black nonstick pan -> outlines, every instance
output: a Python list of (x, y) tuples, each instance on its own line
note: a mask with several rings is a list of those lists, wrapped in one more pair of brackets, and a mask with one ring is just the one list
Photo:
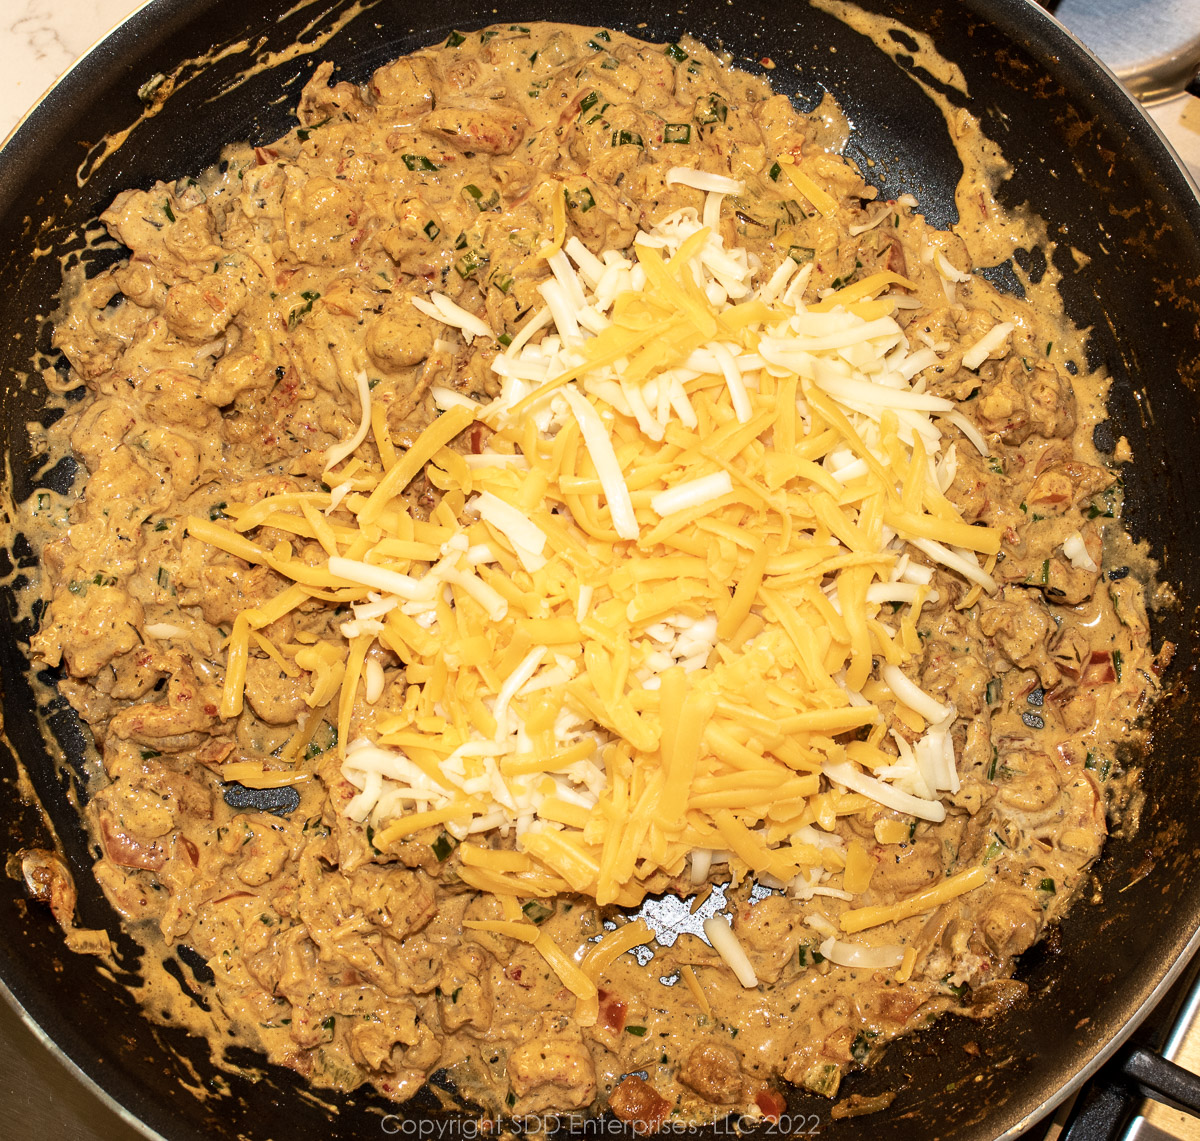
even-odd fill
[[(1068, 1095), (1115, 1050), (1185, 964), (1200, 937), (1200, 743), (1195, 699), (1200, 593), (1200, 201), (1148, 121), (1101, 67), (1037, 7), (1022, 0), (863, 0), (862, 7), (897, 21), (881, 47), (803, 0), (645, 0), (634, 8), (575, 0), (445, 0), (431, 8), (408, 0), (154, 0), (79, 64), (16, 133), (0, 159), (0, 423), (17, 501), (44, 483), (65, 491), (74, 475), (66, 462), (46, 472), (24, 425), (47, 416), (41, 381), (29, 371), (34, 350), (47, 351), (61, 259), (80, 251), (84, 230), (119, 190), (201, 171), (230, 139), (268, 140), (286, 131), (300, 87), (318, 60), (334, 59), (340, 79), (363, 80), (382, 62), (465, 28), (538, 19), (611, 26), (660, 42), (689, 31), (753, 71), (769, 56), (772, 82), (807, 107), (832, 91), (854, 125), (850, 153), (886, 197), (913, 192), (935, 225), (951, 225), (960, 166), (942, 116), (925, 92), (935, 88), (974, 113), (1014, 168), (999, 198), (1042, 216), (1054, 250), (1016, 250), (1013, 257), (1036, 273), (1048, 255), (1059, 270), (1068, 313), (1089, 332), (1086, 366), (1105, 364), (1114, 376), (1108, 420), (1095, 430), (1102, 451), (1127, 436), (1137, 461), (1126, 470), (1127, 524), (1158, 561), (1171, 595), (1154, 614), (1155, 636), (1179, 645), (1141, 781), (1146, 800), (1136, 832), (1113, 836), (1095, 870), (1095, 885), (1054, 938), (1029, 951), (1019, 967), (1030, 998), (988, 1024), (953, 1018), (891, 1048), (880, 1066), (845, 1081), (842, 1094), (897, 1091), (892, 1107), (878, 1118), (834, 1120), (824, 1099), (795, 1093), (789, 1106), (790, 1133), (849, 1139), (878, 1129), (895, 1138), (993, 1138), (1013, 1134)], [(116, 976), (68, 950), (48, 911), (27, 899), (18, 876), (0, 878), (0, 979), (73, 1064), (154, 1132), (174, 1141), (229, 1138), (339, 1141), (399, 1132), (430, 1137), (446, 1112), (431, 1091), (402, 1108), (365, 1094), (312, 1098), (298, 1077), (243, 1055), (241, 1075), (215, 1070), (206, 1043), (146, 1019), (123, 986), (142, 968), (138, 952), (88, 874), (93, 855), (73, 802), (81, 795), (84, 739), (70, 708), (29, 679), (24, 653), (33, 622), (20, 603), (34, 555), (23, 535), (9, 535), (0, 647), (5, 741), (0, 750), (0, 841), (5, 859), (21, 848), (57, 845), (77, 877), (81, 925), (108, 928), (119, 951)], [(925, 35), (967, 78), (966, 96), (916, 64), (911, 30)], [(181, 987), (205, 1001), (202, 969), (179, 960), (171, 965)], [(991, 273), (1001, 287), (1017, 286), (1010, 266)]]

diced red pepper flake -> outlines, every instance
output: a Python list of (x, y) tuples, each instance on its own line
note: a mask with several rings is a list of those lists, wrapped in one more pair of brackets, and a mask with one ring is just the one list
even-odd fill
[(767, 1119), (773, 1122), (777, 1122), (786, 1109), (786, 1101), (782, 1094), (768, 1087), (759, 1091), (755, 1096), (755, 1103)]
[(597, 1023), (615, 1034), (621, 1033), (625, 1026), (627, 1011), (627, 1004), (608, 991), (601, 989), (599, 993), (599, 1008), (597, 1018)]

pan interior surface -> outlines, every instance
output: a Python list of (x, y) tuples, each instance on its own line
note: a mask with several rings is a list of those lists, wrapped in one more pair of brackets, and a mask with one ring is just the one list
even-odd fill
[[(640, 5), (634, 20), (615, 8), (525, 0), (501, 8), (460, 0), (430, 10), (387, 0), (295, 5), (289, 0), (240, 5), (219, 0), (155, 0), (81, 63), (19, 130), (0, 162), (0, 248), (7, 290), (3, 344), (6, 447), (18, 502), (40, 485), (67, 490), (74, 473), (64, 464), (45, 472), (24, 425), (47, 416), (41, 382), (29, 366), (35, 350), (51, 355), (49, 325), (64, 259), (83, 255), (85, 230), (119, 190), (199, 172), (229, 140), (268, 141), (287, 130), (299, 91), (317, 61), (334, 59), (341, 79), (361, 81), (385, 61), (463, 30), (507, 20), (606, 24), (656, 42), (688, 33), (730, 52), (733, 64), (760, 72), (769, 57), (773, 85), (807, 107), (831, 91), (854, 126), (849, 154), (886, 198), (913, 192), (932, 223), (949, 226), (961, 166), (929, 87), (970, 108), (1014, 168), (998, 195), (1009, 209), (1028, 207), (1045, 220), (1068, 312), (1089, 334), (1087, 366), (1106, 365), (1113, 377), (1109, 422), (1096, 430), (1102, 452), (1126, 436), (1137, 462), (1125, 469), (1127, 526), (1148, 546), (1175, 598), (1155, 614), (1156, 635), (1179, 646), (1164, 699), (1153, 716), (1153, 744), (1142, 782), (1146, 800), (1137, 832), (1113, 835), (1096, 867), (1094, 898), (1080, 900), (1058, 938), (1026, 953), (1019, 976), (1031, 987), (1029, 1000), (988, 1025), (957, 1018), (892, 1047), (880, 1065), (847, 1081), (844, 1093), (898, 1092), (885, 1123), (894, 1138), (999, 1137), (1055, 1103), (1111, 1050), (1192, 949), (1200, 912), (1200, 807), (1193, 684), (1200, 587), (1200, 482), (1191, 478), (1200, 412), (1200, 204), (1141, 114), (1080, 48), (1023, 0), (930, 4), (922, 0), (868, 0), (862, 6), (896, 21), (885, 51), (829, 13), (793, 0), (714, 6), (698, 0)], [(311, 1093), (298, 1075), (234, 1053), (244, 1073), (217, 1071), (204, 1042), (144, 1019), (123, 984), (137, 977), (144, 952), (124, 933), (88, 871), (95, 854), (78, 820), (86, 742), (70, 706), (29, 683), (23, 652), (32, 628), (20, 592), (35, 561), (26, 539), (16, 535), (9, 548), (6, 625), (0, 648), (7, 747), (0, 753), (0, 774), (11, 786), (0, 812), (8, 855), (22, 847), (58, 845), (77, 876), (80, 924), (110, 931), (120, 968), (114, 980), (63, 946), (61, 932), (9, 876), (0, 890), (0, 977), (71, 1061), (147, 1126), (173, 1141), (223, 1136), (350, 1139), (379, 1128), (387, 1115), (440, 1118), (447, 1112), (433, 1089), (401, 1107), (361, 1092), (346, 1098)], [(885, 1119), (832, 1120), (826, 1100), (796, 1093), (788, 1106), (791, 1122), (818, 1122), (822, 1135), (849, 1138)], [(908, 29), (922, 33), (968, 78), (969, 100), (922, 68)], [(43, 807), (22, 799), (18, 758)], [(171, 95), (157, 99), (146, 84), (166, 76)], [(1049, 251), (1016, 250), (1023, 268)], [(195, 990), (185, 964), (179, 985)], [(105, 145), (133, 124), (121, 146)]]

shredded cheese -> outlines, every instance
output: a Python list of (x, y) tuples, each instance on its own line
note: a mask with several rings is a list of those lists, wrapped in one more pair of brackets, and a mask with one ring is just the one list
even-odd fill
[(704, 921), (703, 930), (709, 942), (729, 967), (743, 987), (750, 988), (757, 986), (757, 975), (744, 949), (726, 919), (721, 916), (711, 916)]
[(842, 930), (848, 933), (854, 933), (889, 922), (897, 922), (905, 918), (924, 913), (983, 885), (987, 879), (987, 873), (983, 867), (974, 867), (949, 878), (913, 896), (892, 905), (879, 905), (844, 911), (839, 920)]
[(787, 178), (793, 185), (822, 215), (830, 216), (837, 211), (837, 201), (797, 166), (792, 156), (780, 156), (777, 160)]
[(366, 437), (371, 424), (371, 402), (369, 382), (366, 373), (361, 370), (353, 374), (360, 403), (360, 423), (355, 433), (347, 440), (330, 448), (326, 454), (325, 471), (327, 472), (356, 450)]
[(978, 341), (964, 352), (962, 358), (963, 366), (970, 369), (976, 369), (990, 356), (999, 352), (1005, 341), (1013, 331), (1015, 326), (1009, 322), (1002, 322), (997, 324)]
[[(307, 672), (311, 713), (284, 752), (294, 761), (335, 699), (343, 775), (356, 791), (344, 810), (384, 848), (451, 834), (464, 882), (509, 901), (572, 891), (628, 907), (685, 870), (702, 883), (715, 863), (794, 892), (852, 900), (868, 890), (875, 864), (860, 845), (845, 847), (828, 835), (838, 819), (876, 804), (939, 821), (958, 782), (951, 732), (955, 712), (910, 681), (904, 670), (921, 651), (914, 624), (931, 593), (932, 562), (990, 591), (1000, 532), (967, 525), (944, 495), (955, 461), (938, 421), (955, 424), (982, 451), (982, 438), (951, 402), (928, 394), (919, 376), (941, 358), (926, 345), (912, 346), (893, 315), (911, 281), (882, 270), (807, 305), (802, 298), (810, 270), (786, 261), (758, 287), (746, 251), (724, 246), (714, 215), (736, 181), (678, 167), (672, 179), (709, 195), (703, 217), (683, 209), (637, 237), (632, 253), (593, 253), (566, 235), (561, 188), (552, 190), (553, 241), (542, 250), (549, 274), (539, 287), (546, 303), (493, 361), (501, 395), (486, 406), (439, 387), (432, 398), (440, 413), (402, 452), (365, 395), (357, 440), (334, 493), (289, 492), (230, 509), (233, 524), (190, 518), (189, 533), (230, 557), (270, 568), (290, 583), (277, 597), (238, 615), (227, 645), (221, 716), (240, 713), (249, 654), (266, 654), (282, 671)], [(532, 944), (593, 1018), (598, 976), (650, 933), (631, 923), (603, 938), (579, 967), (517, 913), (503, 932)], [(258, 631), (312, 599), (349, 609), (330, 635), (277, 647)], [(435, 293), (416, 308), (470, 337), (494, 335), (485, 322)], [(725, 920), (705, 924), (714, 947), (745, 983), (754, 971)], [(252, 537), (259, 527), (317, 541), (326, 557), (302, 562), (285, 542), (268, 549)], [(428, 519), (410, 510), (406, 488), (423, 470), (442, 498)], [(829, 193), (786, 162), (787, 180), (821, 211), (837, 207)], [(479, 420), (491, 430), (485, 447), (464, 457), (450, 442)], [(384, 704), (389, 654), (404, 662), (402, 701)], [(348, 742), (357, 711), (375, 705), (368, 736)], [(896, 735), (875, 701), (896, 698)], [(511, 849), (471, 842), (498, 831), (510, 837)], [(994, 352), (1007, 334), (992, 332), (974, 349)], [(869, 740), (838, 740), (862, 728)]]

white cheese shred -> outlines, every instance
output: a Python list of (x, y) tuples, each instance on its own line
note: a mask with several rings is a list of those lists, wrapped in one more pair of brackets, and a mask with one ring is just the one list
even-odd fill
[(842, 967), (874, 970), (885, 969), (899, 966), (903, 960), (905, 951), (900, 945), (872, 946), (840, 940), (831, 936), (821, 943), (819, 949), (821, 955), (831, 962)]
[(826, 763), (821, 771), (831, 780), (896, 811), (934, 822), (944, 821), (946, 814), (945, 806), (939, 801), (916, 797), (875, 778), (861, 772), (848, 762)]
[(494, 337), (494, 333), (488, 324), (480, 318), (459, 306), (444, 294), (435, 292), (428, 295), (428, 299), (417, 297), (411, 299), (412, 304), (421, 312), (449, 326), (457, 328), (461, 331), (469, 345), (475, 336), (483, 336)]
[(976, 369), (993, 354), (998, 353), (1005, 341), (1015, 328), (1011, 322), (1001, 322), (996, 325), (978, 341), (963, 353), (962, 360), (963, 366), (969, 369)]
[(685, 185), (704, 192), (716, 192), (722, 194), (741, 194), (745, 188), (744, 182), (729, 177), (685, 167), (678, 166), (670, 169), (666, 176), (666, 185)]
[(728, 472), (722, 471), (682, 483), (656, 494), (651, 500), (651, 508), (662, 517), (679, 511), (702, 506), (732, 492), (733, 488), (732, 478)]
[(371, 402), (369, 381), (365, 372), (357, 371), (354, 376), (360, 402), (360, 422), (358, 428), (352, 437), (330, 448), (327, 453), (324, 471), (328, 471), (356, 450), (366, 437), (370, 427), (371, 411)]
[(597, 473), (611, 512), (614, 529), (622, 539), (633, 540), (638, 539), (639, 529), (628, 487), (621, 472), (609, 434), (594, 406), (571, 386), (566, 386), (562, 392), (575, 417)]
[(756, 973), (750, 960), (727, 920), (721, 916), (714, 915), (704, 920), (703, 931), (710, 944), (734, 974), (743, 987), (748, 988), (756, 987), (758, 982)]

